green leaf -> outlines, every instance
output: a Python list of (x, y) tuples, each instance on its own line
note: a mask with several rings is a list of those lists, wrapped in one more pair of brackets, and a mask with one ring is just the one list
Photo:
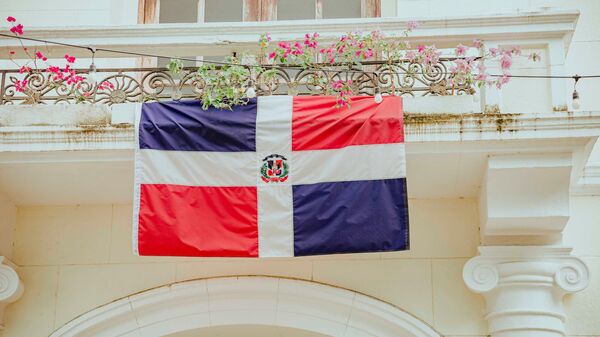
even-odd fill
[(171, 59), (168, 65), (168, 68), (171, 73), (175, 74), (175, 75), (180, 73), (183, 67), (183, 63), (181, 60), (177, 59)]

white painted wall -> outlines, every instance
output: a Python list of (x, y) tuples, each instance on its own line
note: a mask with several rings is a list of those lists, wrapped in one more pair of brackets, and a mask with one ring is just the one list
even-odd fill
[(462, 280), (462, 267), (467, 259), (476, 254), (479, 239), (476, 201), (471, 199), (451, 199), (421, 200), (410, 200), (411, 232), (411, 252), (367, 254), (265, 260), (134, 257), (131, 252), (131, 205), (49, 206), (19, 207), (13, 260), (20, 266), (19, 271), (27, 290), (21, 299), (7, 308), (5, 337), (46, 336), (54, 329), (86, 311), (126, 295), (175, 281), (214, 276), (259, 274), (291, 277), (319, 281), (356, 290), (386, 300), (403, 308), (447, 335), (481, 335), (485, 331), (481, 298), (467, 290)]
[(7, 197), (0, 193), (0, 256), (6, 256), (9, 260), (12, 259), (13, 246), (14, 234), (16, 222), (16, 215), (17, 209), (15, 206)]
[[(412, 251), (408, 252), (263, 260), (135, 257), (131, 253), (131, 205), (47, 206), (19, 207), (13, 259), (20, 267), (19, 271), (27, 290), (19, 301), (8, 306), (5, 318), (7, 328), (3, 337), (44, 336), (85, 311), (135, 292), (176, 281), (215, 276), (256, 274), (291, 277), (318, 281), (357, 290), (397, 305), (431, 325), (442, 334), (452, 336), (483, 336), (486, 331), (482, 315), (483, 305), (481, 298), (467, 290), (462, 279), (462, 267), (468, 259), (476, 254), (479, 238), (476, 201), (471, 199), (410, 199)], [(565, 243), (576, 247), (574, 252), (587, 262), (593, 275), (600, 274), (600, 249), (596, 241), (600, 234), (600, 197), (574, 197), (572, 203), (573, 216), (565, 232)], [(600, 303), (600, 282), (595, 281), (583, 292), (566, 299), (569, 335), (594, 336), (600, 335)]]
[(596, 336), (600, 334), (600, 246), (598, 242), (600, 235), (600, 196), (592, 197), (571, 197), (571, 218), (565, 229), (563, 239), (566, 246), (574, 247), (573, 254), (580, 257), (587, 263), (590, 270), (591, 281), (587, 289), (573, 296), (566, 296), (565, 301), (565, 308), (568, 316), (567, 329), (570, 335)]

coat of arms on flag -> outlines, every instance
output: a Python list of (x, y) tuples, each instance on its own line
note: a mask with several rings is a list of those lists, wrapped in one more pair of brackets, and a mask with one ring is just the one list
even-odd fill
[(133, 247), (137, 255), (165, 256), (281, 257), (349, 253), (408, 250), (409, 242), (402, 103), (401, 97), (386, 97), (379, 105), (370, 97), (354, 97), (350, 108), (336, 109), (334, 97), (267, 96), (249, 101), (247, 105), (237, 106), (232, 110), (202, 109), (199, 101), (158, 102), (141, 104), (136, 119), (136, 147)]

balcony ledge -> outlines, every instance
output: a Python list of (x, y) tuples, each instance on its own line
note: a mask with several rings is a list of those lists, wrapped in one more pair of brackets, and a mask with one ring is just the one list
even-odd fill
[[(404, 98), (405, 120), (405, 128), (407, 143), (511, 140), (576, 138), (597, 137), (600, 132), (600, 111), (592, 111), (533, 113), (480, 113), (471, 96), (440, 96)], [(86, 150), (101, 149), (132, 149), (134, 144), (133, 120), (135, 103), (109, 105), (10, 105), (0, 106), (0, 143), (5, 152), (18, 151)]]

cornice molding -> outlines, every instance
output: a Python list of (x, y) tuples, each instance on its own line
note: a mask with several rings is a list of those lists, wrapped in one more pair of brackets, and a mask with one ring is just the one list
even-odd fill
[[(224, 55), (226, 51), (239, 51), (256, 49), (257, 36), (268, 31), (275, 41), (279, 40), (302, 39), (307, 27), (321, 34), (324, 40), (336, 38), (345, 33), (358, 30), (366, 31), (383, 30), (389, 38), (402, 36), (408, 20), (400, 18), (354, 18), (349, 19), (305, 20), (254, 22), (203, 23), (114, 26), (50, 27), (33, 27), (27, 30), (29, 37), (54, 39), (61, 42), (88, 45), (107, 48), (117, 48), (129, 51), (147, 51), (151, 48), (167, 48), (169, 55), (187, 56), (191, 54), (202, 55)], [(413, 32), (407, 40), (413, 42), (434, 43), (439, 47), (447, 47), (453, 44), (470, 42), (475, 36), (489, 41), (523, 40), (534, 40), (547, 39), (564, 39), (567, 47), (580, 13), (572, 10), (549, 10), (522, 13), (510, 13), (476, 16), (449, 17), (440, 19), (416, 18), (420, 23), (419, 29)], [(0, 38), (6, 46), (18, 46), (18, 41)], [(122, 57), (122, 55), (98, 53), (97, 57)], [(61, 49), (61, 47), (47, 46), (42, 44), (43, 48)], [(87, 55), (85, 50), (73, 52), (83, 55)], [(33, 47), (37, 43), (27, 43)]]

